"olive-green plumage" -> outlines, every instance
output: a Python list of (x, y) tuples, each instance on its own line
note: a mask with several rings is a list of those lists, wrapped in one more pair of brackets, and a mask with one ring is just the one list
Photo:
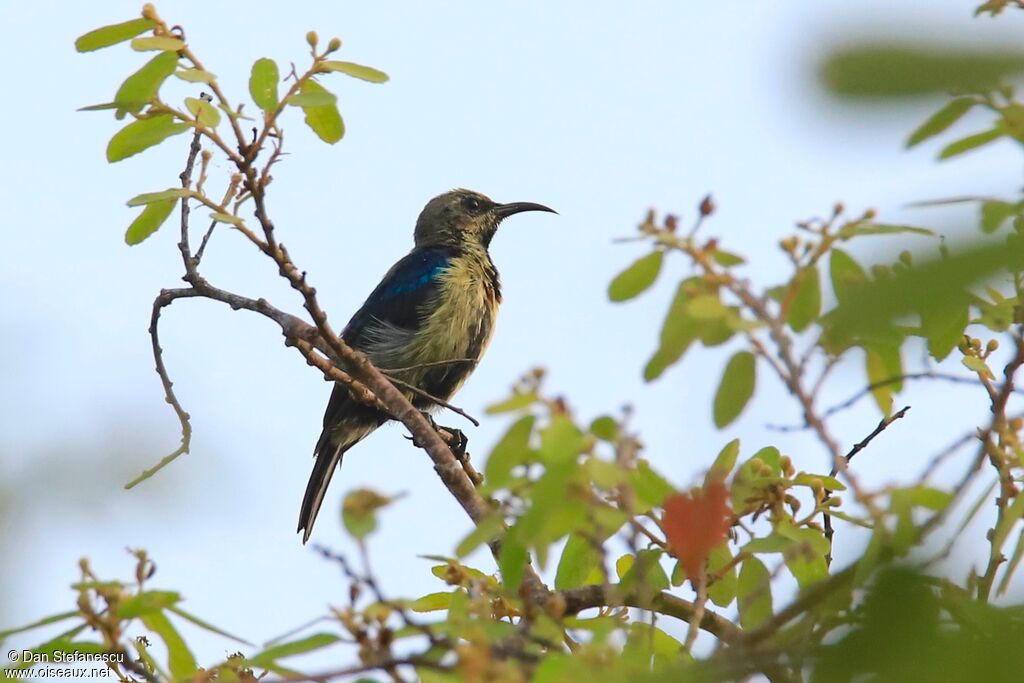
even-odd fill
[[(478, 193), (458, 188), (430, 200), (416, 222), (413, 250), (392, 267), (342, 332), (343, 341), (365, 354), (380, 370), (400, 370), (392, 376), (440, 399), (447, 400), (461, 387), (481, 358), (491, 338), (501, 296), (499, 276), (487, 250), (501, 220), (518, 212), (553, 210), (535, 203), (498, 204)], [(387, 415), (354, 399), (343, 385), (335, 385), (324, 416), (323, 431), (314, 450), (316, 458), (300, 512), (298, 531), (304, 531), (303, 542), (307, 541), (332, 476), (345, 452), (389, 419)], [(422, 410), (434, 410), (435, 402), (405, 389), (409, 401)]]

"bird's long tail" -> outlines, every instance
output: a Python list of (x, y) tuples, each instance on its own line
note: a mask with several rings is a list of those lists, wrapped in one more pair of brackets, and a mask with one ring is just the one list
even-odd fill
[(323, 501), (333, 474), (340, 465), (344, 454), (352, 444), (340, 443), (333, 447), (318, 449), (314, 466), (308, 482), (301, 507), (297, 531), (303, 533), (302, 541), (304, 545), (310, 538), (315, 520)]

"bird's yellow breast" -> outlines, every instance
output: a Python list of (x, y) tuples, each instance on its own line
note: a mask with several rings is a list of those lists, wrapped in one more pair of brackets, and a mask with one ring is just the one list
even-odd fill
[(455, 374), (461, 375), (445, 393), (450, 396), (461, 387), (470, 371), (482, 356), (492, 338), (496, 314), (500, 298), (496, 273), (487, 255), (468, 254), (453, 259), (440, 276), (437, 298), (427, 307), (429, 311), (408, 350), (418, 363), (434, 363), (445, 360), (472, 359), (473, 364), (459, 364), (466, 370)]

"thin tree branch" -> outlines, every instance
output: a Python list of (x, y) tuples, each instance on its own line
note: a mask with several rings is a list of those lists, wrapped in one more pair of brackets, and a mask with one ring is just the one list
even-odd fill
[[(697, 610), (696, 604), (663, 591), (646, 600), (635, 594), (619, 595), (617, 583), (606, 587), (601, 585), (590, 585), (580, 588), (562, 591), (556, 594), (566, 601), (565, 615), (574, 615), (589, 608), (624, 606), (652, 610), (660, 614), (673, 617), (687, 623), (692, 619)], [(710, 610), (705, 610), (700, 619), (699, 627), (727, 644), (738, 643), (743, 637), (743, 631), (731, 621)]]
[(977, 385), (981, 383), (975, 378), (928, 371), (926, 372), (910, 373), (883, 379), (868, 385), (844, 401), (827, 409), (822, 416), (826, 419), (851, 407), (860, 400), (879, 388), (900, 383), (907, 380), (918, 380), (922, 379), (937, 380), (956, 384)]
[(440, 406), (444, 407), (453, 412), (465, 418), (475, 426), (479, 426), (480, 422), (460, 408), (413, 385), (402, 380), (397, 379), (388, 373), (387, 376), (392, 383), (402, 387), (417, 395), (427, 399)]
[[(847, 466), (854, 456), (866, 448), (874, 438), (880, 434), (894, 422), (904, 417), (909, 410), (910, 406), (905, 407), (889, 416), (884, 417), (878, 424), (872, 432), (859, 442), (853, 446), (843, 459), (843, 467)], [(831, 566), (832, 558), (832, 541), (834, 534), (831, 515), (824, 511), (824, 534), (829, 546), (829, 550), (825, 558), (827, 564)], [(823, 506), (829, 499), (831, 494), (827, 490), (822, 502)], [(830, 474), (834, 478), (839, 471), (837, 466), (834, 466)]]
[(197, 266), (200, 262), (205, 251), (207, 245), (212, 235), (214, 229), (217, 224), (217, 220), (212, 220), (202, 239), (199, 247), (195, 254), (194, 260)]

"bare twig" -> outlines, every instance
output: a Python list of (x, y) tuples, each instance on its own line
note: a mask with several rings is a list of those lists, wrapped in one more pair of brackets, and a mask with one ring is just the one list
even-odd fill
[[(872, 432), (859, 442), (853, 446), (843, 459), (844, 468), (851, 461), (853, 457), (868, 446), (872, 440), (880, 434), (894, 422), (904, 417), (909, 410), (910, 406), (905, 407), (889, 416), (884, 417), (878, 424)], [(829, 544), (829, 550), (825, 557), (826, 563), (830, 565), (832, 561), (832, 541), (834, 534), (831, 515), (824, 512), (824, 535)], [(830, 499), (830, 493), (826, 490), (822, 503), (824, 505)], [(835, 477), (839, 470), (838, 465), (831, 470), (831, 476)]]
[(467, 358), (458, 358), (446, 360), (436, 361), (420, 363), (410, 366), (395, 368), (378, 368), (383, 374), (390, 375), (413, 370), (468, 362), (473, 363), (477, 363), (479, 359)]
[(388, 377), (392, 383), (404, 388), (416, 395), (427, 399), (438, 405), (443, 407), (465, 418), (475, 426), (479, 426), (480, 422), (460, 408), (413, 385), (388, 374)]
[(844, 401), (825, 410), (822, 415), (826, 419), (838, 413), (851, 407), (861, 399), (872, 393), (876, 389), (900, 383), (909, 380), (937, 380), (952, 383), (978, 386), (979, 381), (975, 378), (929, 371), (927, 372), (909, 373), (884, 379), (870, 384)]
[(217, 220), (212, 220), (202, 239), (199, 247), (195, 254), (194, 260), (197, 266), (200, 262), (205, 251), (207, 245), (212, 235), (214, 229), (217, 224)]

